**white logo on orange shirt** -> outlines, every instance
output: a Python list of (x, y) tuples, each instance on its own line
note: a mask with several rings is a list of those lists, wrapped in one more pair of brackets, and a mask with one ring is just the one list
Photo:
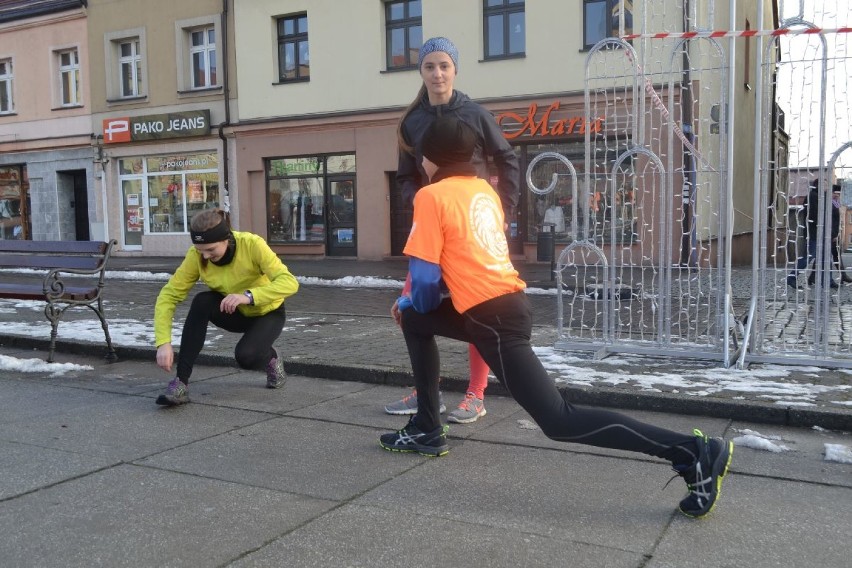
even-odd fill
[(496, 260), (504, 261), (508, 256), (508, 244), (505, 236), (500, 218), (500, 210), (494, 199), (485, 193), (479, 193), (474, 195), (470, 202), (469, 215), (470, 228), (478, 245), (488, 254)]

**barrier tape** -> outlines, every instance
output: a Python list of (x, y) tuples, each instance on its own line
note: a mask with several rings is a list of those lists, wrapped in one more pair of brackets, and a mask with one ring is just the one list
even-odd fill
[(619, 38), (627, 41), (635, 39), (657, 39), (680, 38), (690, 39), (695, 38), (753, 37), (762, 36), (776, 37), (781, 36), (838, 34), (852, 33), (852, 27), (841, 27), (839, 28), (814, 28), (763, 30), (705, 31), (676, 32), (642, 33), (624, 35)]

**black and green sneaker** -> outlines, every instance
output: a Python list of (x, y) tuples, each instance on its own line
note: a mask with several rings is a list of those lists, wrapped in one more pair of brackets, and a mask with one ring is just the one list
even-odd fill
[(411, 417), (404, 428), (395, 432), (381, 435), (380, 444), (385, 450), (399, 452), (416, 452), (426, 456), (437, 457), (446, 455), (449, 450), (446, 438), (447, 426), (440, 426), (430, 432), (423, 432), (416, 426), (416, 415)]
[(709, 438), (696, 428), (694, 432), (698, 449), (698, 457), (693, 464), (681, 468), (675, 467), (675, 471), (686, 481), (689, 493), (679, 504), (679, 510), (688, 517), (699, 518), (711, 512), (720, 495), (722, 480), (726, 474), (732, 460), (733, 442), (718, 438)]

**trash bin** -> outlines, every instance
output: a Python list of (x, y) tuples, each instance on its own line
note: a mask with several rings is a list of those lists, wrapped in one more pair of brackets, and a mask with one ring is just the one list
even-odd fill
[(555, 234), (553, 230), (554, 226), (551, 224), (544, 224), (537, 236), (537, 261), (544, 262), (553, 261), (555, 246)]

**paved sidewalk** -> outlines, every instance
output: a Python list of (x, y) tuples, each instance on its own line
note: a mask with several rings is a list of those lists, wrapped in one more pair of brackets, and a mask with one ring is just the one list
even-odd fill
[[(754, 421), (759, 422), (852, 431), (852, 379), (848, 370), (793, 366), (752, 365), (748, 370), (721, 369), (718, 362), (617, 355), (598, 362), (590, 353), (555, 353), (552, 348), (556, 338), (555, 296), (531, 295), (534, 324), (532, 341), (554, 379), (577, 403)], [(308, 283), (287, 302), (288, 325), (277, 344), (290, 374), (408, 387), (413, 384), (404, 342), (388, 311), (399, 292), (398, 288), (370, 289)], [(121, 358), (150, 362), (146, 372), (151, 379), (165, 383), (170, 378), (154, 365), (152, 315), (156, 296), (164, 281), (145, 280), (129, 271), (166, 275), (172, 273), (181, 258), (117, 257), (111, 261), (110, 277), (105, 291), (107, 312), (111, 332)], [(402, 282), (408, 264), (402, 260), (369, 262), (347, 259), (287, 260), (287, 265), (298, 277), (332, 280), (348, 276), (363, 276)], [(40, 303), (0, 303), (0, 346), (46, 349), (50, 328)], [(88, 310), (70, 310), (60, 325), (57, 361), (63, 361), (67, 354), (88, 354), (105, 352), (100, 326)], [(467, 345), (439, 338), (442, 363), (442, 388), (449, 392), (463, 392), (467, 385)], [(238, 336), (211, 327), (201, 363), (233, 367), (233, 349)], [(523, 277), (533, 286), (544, 287), (549, 283), (549, 264), (534, 263), (518, 265)], [(507, 394), (493, 378), (486, 396)], [(176, 320), (181, 323), (190, 301), (179, 305)], [(5, 273), (6, 280), (31, 277)]]
[[(152, 362), (126, 358), (110, 366), (98, 356), (63, 353), (60, 360), (80, 366), (62, 373), (6, 371), (0, 378), (0, 561), (5, 568), (190, 566), (395, 567), (422, 566), (690, 568), (805, 566), (846, 567), (852, 551), (848, 530), (852, 523), (852, 465), (824, 460), (825, 444), (852, 445), (852, 434), (724, 419), (632, 411), (631, 415), (680, 431), (701, 427), (706, 433), (734, 438), (756, 431), (789, 450), (775, 453), (738, 446), (717, 509), (703, 521), (689, 519), (674, 511), (685, 490), (679, 478), (665, 486), (671, 472), (665, 464), (645, 456), (550, 441), (530, 425), (529, 417), (510, 399), (490, 395), (487, 416), (472, 425), (450, 427), (450, 455), (438, 459), (383, 451), (377, 443), (379, 434), (403, 426), (404, 418), (384, 415), (381, 405), (406, 393), (408, 389), (365, 382), (326, 380), (293, 375), (283, 390), (267, 390), (262, 375), (221, 365), (198, 366), (191, 385), (192, 404), (172, 409), (158, 408), (153, 401), (163, 386), (161, 377), (152, 377)], [(41, 349), (0, 347), (0, 355), (21, 359), (46, 357)]]

